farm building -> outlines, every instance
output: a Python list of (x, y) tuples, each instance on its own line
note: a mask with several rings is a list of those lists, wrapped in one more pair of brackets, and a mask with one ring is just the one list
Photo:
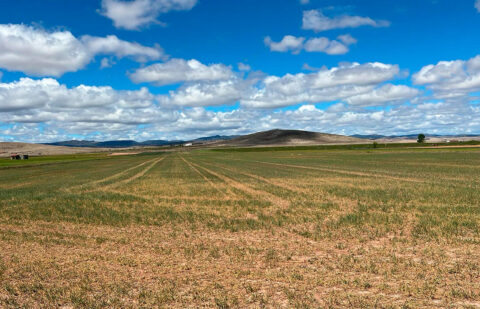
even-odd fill
[(11, 154), (10, 157), (11, 160), (27, 160), (29, 159), (29, 155), (27, 154)]

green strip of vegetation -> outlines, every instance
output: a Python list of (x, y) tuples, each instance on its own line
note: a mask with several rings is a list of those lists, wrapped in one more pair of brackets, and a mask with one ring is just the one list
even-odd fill
[(262, 147), (250, 147), (228, 148), (222, 148), (212, 149), (213, 151), (224, 152), (257, 152), (280, 151), (312, 150), (351, 150), (374, 149), (391, 149), (421, 147), (451, 146), (465, 146), (480, 145), (480, 141), (468, 141), (464, 142), (436, 143), (382, 143), (360, 144), (338, 145), (328, 145), (306, 146), (284, 146)]

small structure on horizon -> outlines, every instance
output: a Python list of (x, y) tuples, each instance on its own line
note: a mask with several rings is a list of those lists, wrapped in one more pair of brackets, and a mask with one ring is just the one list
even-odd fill
[(27, 160), (29, 159), (29, 155), (27, 154), (14, 154), (16, 153), (10, 155), (10, 157), (11, 160)]

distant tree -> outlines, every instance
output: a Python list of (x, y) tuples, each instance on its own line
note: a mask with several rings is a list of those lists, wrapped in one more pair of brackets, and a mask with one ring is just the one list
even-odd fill
[(424, 143), (425, 139), (426, 138), (424, 134), (419, 134), (417, 138), (417, 142), (420, 143)]
[(375, 140), (373, 143), (373, 148), (377, 148), (378, 146), (378, 144)]

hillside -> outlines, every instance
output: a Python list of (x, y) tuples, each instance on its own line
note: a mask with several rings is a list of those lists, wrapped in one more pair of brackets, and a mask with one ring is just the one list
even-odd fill
[(259, 146), (292, 146), (309, 145), (334, 144), (365, 143), (365, 140), (359, 138), (333, 134), (321, 133), (297, 130), (284, 130), (276, 129), (274, 130), (260, 132), (242, 136), (226, 141), (220, 141), (214, 144), (217, 146), (246, 147)]
[(6, 142), (0, 142), (0, 157), (9, 157), (11, 153), (17, 153), (33, 155), (59, 155), (66, 154), (89, 153), (107, 151), (110, 149), (103, 149), (83, 147), (82, 148), (76, 147), (55, 146), (51, 145), (35, 144), (28, 143)]

